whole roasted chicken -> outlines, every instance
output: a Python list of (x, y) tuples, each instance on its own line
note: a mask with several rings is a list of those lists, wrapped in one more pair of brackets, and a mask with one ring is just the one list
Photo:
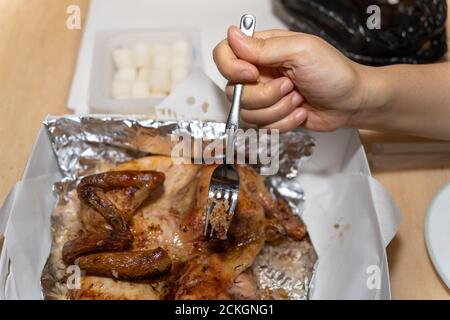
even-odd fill
[[(54, 235), (53, 249), (47, 266), (55, 269), (53, 274), (59, 274), (61, 294), (71, 299), (257, 299), (261, 295), (250, 268), (266, 244), (275, 245), (284, 241), (300, 241), (306, 234), (305, 226), (297, 216), (292, 213), (282, 199), (275, 199), (266, 188), (263, 179), (251, 168), (244, 165), (238, 167), (241, 183), (237, 207), (225, 240), (211, 239), (204, 235), (204, 211), (207, 204), (209, 181), (215, 165), (174, 164), (169, 157), (153, 156), (130, 161), (106, 172), (84, 177), (65, 203), (59, 205), (55, 217), (61, 223), (72, 226), (70, 230), (59, 230)], [(63, 269), (74, 264), (80, 267), (82, 274), (79, 288), (64, 288)]]

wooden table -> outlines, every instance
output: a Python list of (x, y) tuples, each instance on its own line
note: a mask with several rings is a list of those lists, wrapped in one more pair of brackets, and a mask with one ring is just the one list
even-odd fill
[[(83, 23), (89, 0), (0, 0), (0, 153), (0, 203), (2, 203), (11, 187), (20, 179), (29, 154), (43, 119), (48, 114), (67, 114), (66, 103), (82, 34), (81, 30), (67, 30), (66, 25), (66, 7), (71, 4), (77, 4), (81, 7)], [(394, 171), (373, 171), (374, 175), (392, 195), (404, 214), (404, 219), (398, 234), (388, 248), (389, 262), (393, 299), (450, 299), (450, 292), (436, 274), (428, 257), (424, 242), (423, 223), (426, 210), (432, 198), (439, 189), (450, 180), (450, 168), (425, 169)], [(387, 134), (363, 132), (363, 141), (368, 151), (373, 142), (416, 140), (416, 138)]]

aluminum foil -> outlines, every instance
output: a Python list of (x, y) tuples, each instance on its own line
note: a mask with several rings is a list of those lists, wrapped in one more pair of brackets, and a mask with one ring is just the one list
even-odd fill
[[(59, 166), (64, 177), (62, 181), (55, 184), (55, 190), (60, 201), (65, 201), (65, 197), (76, 186), (75, 182), (83, 176), (95, 173), (114, 165), (151, 154), (170, 155), (171, 148), (178, 142), (173, 137), (182, 134), (188, 135), (193, 139), (208, 141), (225, 138), (225, 124), (216, 122), (186, 121), (162, 121), (136, 118), (87, 116), (65, 116), (56, 118), (51, 118), (44, 122), (48, 132)], [(266, 246), (255, 262), (252, 270), (264, 299), (308, 299), (309, 285), (317, 257), (309, 239), (307, 238), (298, 243), (288, 242), (276, 247)], [(304, 192), (297, 179), (302, 163), (311, 156), (315, 143), (313, 139), (300, 130), (280, 135), (278, 153), (279, 169), (277, 174), (267, 177), (266, 182), (273, 195), (285, 198), (294, 212), (301, 216), (304, 200)], [(265, 169), (256, 163), (254, 167), (258, 170)], [(157, 143), (147, 143), (152, 140)]]
[[(94, 117), (67, 116), (45, 120), (44, 124), (47, 129), (60, 168), (64, 176), (75, 180), (84, 175), (103, 162), (114, 164), (123, 162), (150, 154), (171, 155), (166, 152), (175, 141), (170, 141), (173, 134), (186, 133), (195, 139), (211, 140), (216, 139), (222, 139), (225, 126), (223, 123), (192, 121), (162, 121), (143, 119), (131, 119), (119, 117)], [(156, 150), (141, 142), (149, 137), (162, 137), (168, 144), (168, 149)]]
[(263, 299), (278, 299), (307, 300), (309, 297), (311, 280), (313, 275), (315, 264), (317, 261), (317, 256), (309, 239), (306, 239), (299, 242), (288, 240), (276, 246), (266, 245), (256, 259), (252, 266), (252, 271), (256, 278)]

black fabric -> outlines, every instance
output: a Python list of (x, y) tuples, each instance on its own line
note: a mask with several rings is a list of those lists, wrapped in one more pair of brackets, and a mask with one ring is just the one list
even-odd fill
[[(323, 38), (332, 44), (350, 58), (358, 62), (369, 65), (384, 65), (398, 63), (429, 63), (440, 59), (447, 51), (446, 33), (445, 26), (447, 15), (447, 4), (445, 0), (426, 0), (422, 1), (404, 0), (394, 1), (380, 0), (275, 0), (275, 12), (289, 25), (292, 30), (314, 34)], [(370, 30), (367, 26), (367, 21), (371, 15), (366, 9), (371, 5), (379, 5), (381, 16), (381, 28)]]

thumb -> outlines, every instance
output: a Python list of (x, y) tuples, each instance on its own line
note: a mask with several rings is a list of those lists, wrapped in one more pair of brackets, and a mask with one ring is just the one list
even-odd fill
[(298, 35), (282, 36), (278, 36), (265, 38), (248, 37), (236, 27), (234, 25), (228, 29), (228, 42), (235, 55), (240, 59), (245, 60), (253, 64), (268, 67), (277, 67), (281, 66), (285, 63), (290, 61), (295, 57), (299, 50), (299, 42)]

